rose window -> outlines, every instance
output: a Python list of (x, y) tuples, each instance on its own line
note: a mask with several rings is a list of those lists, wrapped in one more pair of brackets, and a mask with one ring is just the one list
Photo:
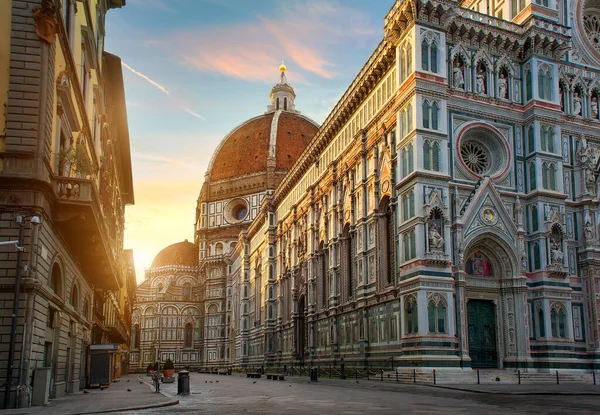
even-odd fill
[(479, 143), (473, 141), (463, 142), (460, 149), (461, 157), (466, 166), (473, 172), (480, 175), (489, 170), (490, 164), (490, 157), (488, 151)]
[(583, 16), (584, 24), (584, 29), (588, 39), (596, 50), (600, 52), (600, 17), (596, 14), (587, 14)]

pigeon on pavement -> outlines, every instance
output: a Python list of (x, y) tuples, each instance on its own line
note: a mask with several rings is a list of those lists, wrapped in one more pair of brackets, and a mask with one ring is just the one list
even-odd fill
[(84, 389), (83, 392), (84, 394), (88, 394), (90, 392)]
[(131, 389), (127, 389), (128, 393), (129, 392), (133, 391)]
[(253, 384), (257, 383), (255, 382), (257, 381), (253, 381)]

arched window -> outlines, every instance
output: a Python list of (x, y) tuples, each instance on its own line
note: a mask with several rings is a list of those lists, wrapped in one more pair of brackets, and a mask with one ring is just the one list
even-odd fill
[(220, 242), (218, 242), (215, 246), (215, 255), (222, 255), (223, 253), (223, 244)]
[(439, 147), (440, 147), (438, 142), (434, 142), (433, 146), (432, 147), (432, 160), (433, 170), (436, 171), (440, 171), (440, 156)]
[(438, 295), (434, 295), (428, 302), (428, 324), (430, 333), (446, 333), (446, 307), (444, 301), (442, 297)]
[(408, 105), (406, 109), (406, 121), (407, 133), (410, 133), (412, 130), (413, 129), (412, 106), (413, 105), (409, 104)]
[(531, 192), (537, 188), (536, 175), (536, 169), (535, 162), (531, 162), (529, 166), (530, 189)]
[(280, 99), (278, 96), (276, 99), (276, 110), (279, 110), (280, 108)]
[(421, 64), (423, 70), (428, 71), (429, 69), (429, 45), (427, 41), (423, 39), (422, 44), (421, 57), (422, 61)]
[(325, 246), (323, 241), (320, 245), (320, 256), (321, 268), (320, 272), (321, 276), (322, 300), (322, 308), (328, 308), (329, 291), (328, 280), (329, 259), (328, 250)]
[(57, 296), (61, 297), (62, 291), (62, 273), (60, 267), (57, 262), (53, 264), (53, 265), (50, 282), (50, 287), (54, 292)]
[(85, 319), (89, 319), (90, 313), (90, 300), (88, 295), (87, 294), (84, 298), (83, 307), (83, 315)]
[(184, 348), (192, 348), (193, 346), (193, 333), (194, 331), (193, 324), (189, 322), (185, 324), (184, 333)]
[(413, 145), (411, 142), (408, 146), (408, 167), (409, 173), (413, 172), (414, 170), (414, 154)]
[(422, 42), (422, 57), (421, 55), (422, 63), (422, 69), (425, 71), (430, 71), (436, 73), (438, 72), (438, 55), (437, 44), (433, 41), (430, 46), (428, 41), (424, 39)]
[(287, 97), (284, 97), (284, 110), (287, 111), (288, 109), (288, 104)]
[(554, 163), (551, 163), (549, 169), (548, 173), (549, 175), (549, 188), (552, 190), (557, 190), (556, 173), (556, 167)]
[(415, 204), (414, 191), (411, 190), (403, 195), (402, 199), (403, 209), (403, 220), (405, 221), (411, 218), (415, 215)]
[(538, 242), (534, 242), (532, 246), (533, 264), (533, 269), (531, 270), (537, 270), (541, 268), (540, 251), (539, 243)]
[(423, 148), (423, 160), (424, 169), (429, 170), (431, 170), (431, 147), (430, 143), (427, 139), (424, 143)]
[(274, 299), (274, 291), (273, 286), (269, 286), (268, 293), (269, 299)]
[(139, 349), (140, 347), (140, 328), (139, 324), (135, 324), (133, 327), (132, 334), (132, 338), (133, 348), (135, 349)]
[(439, 130), (439, 111), (438, 104), (439, 103), (435, 102), (432, 104), (431, 111), (431, 128), (435, 130)]
[(342, 240), (342, 266), (346, 289), (346, 296), (345, 300), (348, 301), (353, 297), (354, 288), (353, 252), (352, 234), (350, 230), (350, 224), (348, 223), (344, 226)]
[(541, 131), (541, 147), (542, 151), (547, 151), (548, 144), (547, 129), (545, 126), (542, 126)]
[(540, 65), (538, 69), (538, 94), (540, 99), (552, 100), (552, 95), (553, 91), (552, 84), (553, 81), (552, 76), (552, 72), (550, 67), (546, 65)]
[(191, 301), (192, 293), (192, 288), (190, 283), (186, 282), (183, 286), (183, 301)]
[(408, 261), (416, 257), (416, 245), (414, 229), (403, 234), (404, 254), (404, 262)]
[(411, 45), (412, 44), (408, 43), (406, 49), (406, 56), (405, 63), (406, 61), (405, 70), (405, 76), (408, 77), (412, 72), (412, 50)]
[(540, 306), (537, 311), (537, 316), (539, 331), (539, 337), (544, 337), (546, 336), (545, 331), (545, 321), (543, 307)]
[(559, 338), (566, 338), (566, 313), (563, 306), (557, 304), (552, 307), (551, 314), (551, 325), (552, 337)]
[(426, 128), (430, 128), (430, 105), (429, 103), (426, 99), (422, 104), (422, 113), (423, 127)]
[(538, 231), (539, 227), (538, 213), (538, 209), (536, 205), (531, 206), (531, 222), (532, 230), (533, 232)]
[(268, 311), (268, 317), (269, 319), (273, 319), (274, 318), (273, 311), (273, 305), (271, 304), (269, 304)]
[(532, 93), (533, 89), (532, 82), (532, 78), (531, 69), (527, 68), (525, 72), (526, 84), (526, 99), (531, 101), (532, 97)]
[(405, 312), (406, 330), (406, 334), (414, 334), (418, 332), (418, 313), (416, 300), (414, 296), (409, 296), (405, 301)]
[(70, 299), (70, 303), (77, 312), (79, 312), (79, 301), (78, 290), (77, 285), (74, 284), (72, 288), (71, 296)]
[(532, 125), (528, 128), (527, 132), (528, 144), (528, 152), (531, 153), (535, 151), (535, 142), (534, 129)]

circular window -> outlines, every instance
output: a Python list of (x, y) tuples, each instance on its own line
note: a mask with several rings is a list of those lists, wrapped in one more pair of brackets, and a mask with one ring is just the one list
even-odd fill
[(489, 176), (494, 179), (497, 179), (504, 175), (507, 171), (510, 156), (509, 155), (508, 147), (504, 140), (495, 130), (486, 127), (476, 126), (467, 130), (458, 141), (456, 151), (460, 160), (460, 166), (464, 172), (478, 177)]
[(589, 60), (595, 60), (600, 59), (600, 2), (597, 0), (577, 0), (575, 8), (575, 17), (573, 20), (573, 26), (578, 35), (578, 38), (581, 40), (583, 48), (575, 48), (571, 51), (577, 55), (582, 54)]
[(472, 141), (462, 143), (460, 151), (463, 161), (468, 168), (475, 173), (482, 174), (488, 170), (490, 165), (490, 157), (488, 151), (479, 143)]
[(241, 199), (235, 199), (228, 203), (225, 209), (225, 220), (229, 223), (238, 223), (244, 220), (248, 215), (248, 204), (245, 199), (239, 198)]

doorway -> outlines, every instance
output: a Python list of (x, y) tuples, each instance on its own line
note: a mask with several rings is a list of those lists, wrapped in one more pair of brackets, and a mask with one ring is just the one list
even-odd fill
[(495, 307), (492, 301), (486, 300), (469, 300), (467, 306), (469, 353), (471, 360), (471, 367), (476, 368), (498, 368), (498, 360), (496, 336), (496, 322)]

